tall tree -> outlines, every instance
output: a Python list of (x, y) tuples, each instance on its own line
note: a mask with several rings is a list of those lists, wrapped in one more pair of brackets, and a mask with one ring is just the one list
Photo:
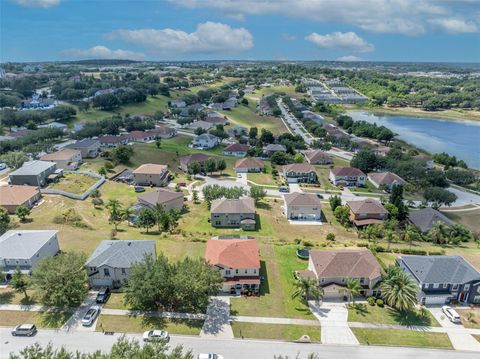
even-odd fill
[(126, 218), (126, 212), (124, 208), (122, 206), (121, 202), (116, 199), (110, 199), (106, 206), (109, 211), (109, 223), (114, 225), (115, 230), (117, 230), (119, 224), (125, 220)]
[(26, 218), (30, 215), (31, 209), (24, 205), (21, 205), (16, 208), (15, 213), (19, 218), (22, 223), (26, 221)]
[(410, 277), (404, 272), (400, 270), (392, 270), (388, 270), (380, 286), (382, 297), (388, 305), (402, 311), (411, 309), (416, 304), (418, 287)]
[(148, 233), (150, 228), (154, 226), (156, 222), (156, 218), (155, 213), (152, 209), (148, 208), (144, 208), (146, 209), (141, 210), (138, 217), (138, 225), (146, 229), (147, 234)]
[(251, 186), (250, 189), (250, 197), (252, 197), (254, 199), (255, 203), (255, 205), (257, 205), (266, 197), (267, 193), (265, 189), (260, 186)]
[(10, 223), (10, 218), (8, 212), (4, 207), (0, 207), (0, 235), (4, 233), (9, 227)]

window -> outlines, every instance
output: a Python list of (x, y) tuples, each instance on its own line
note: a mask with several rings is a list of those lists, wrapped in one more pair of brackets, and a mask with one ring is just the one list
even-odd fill
[(465, 284), (463, 289), (465, 290), (463, 291), (468, 291), (470, 287), (470, 284)]
[(126, 270), (127, 269), (123, 268), (121, 270), (122, 275), (126, 275)]
[(105, 276), (109, 277), (110, 275), (109, 269), (108, 268), (104, 268), (104, 276)]
[(237, 270), (236, 268), (235, 273), (238, 274), (239, 272), (238, 268)]
[(257, 272), (256, 268), (255, 270), (254, 268), (253, 273), (256, 274)]
[(229, 270), (225, 270), (225, 274), (228, 275), (232, 274), (231, 273), (231, 271)]
[(248, 272), (248, 270), (246, 268), (244, 272), (246, 275)]
[(365, 280), (364, 278), (360, 278), (359, 282), (360, 284), (364, 284)]
[(433, 286), (434, 289), (438, 289), (439, 288), (439, 284), (438, 283), (434, 283)]

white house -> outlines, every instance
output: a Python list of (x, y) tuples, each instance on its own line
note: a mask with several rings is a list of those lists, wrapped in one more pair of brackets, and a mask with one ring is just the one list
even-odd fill
[(293, 192), (284, 195), (284, 212), (286, 216), (289, 220), (296, 220), (321, 221), (321, 202), (317, 195), (313, 193)]
[(204, 133), (194, 138), (194, 139), (191, 144), (191, 147), (205, 150), (206, 149), (210, 149), (215, 147), (219, 145), (220, 144), (220, 140), (218, 137), (208, 133)]

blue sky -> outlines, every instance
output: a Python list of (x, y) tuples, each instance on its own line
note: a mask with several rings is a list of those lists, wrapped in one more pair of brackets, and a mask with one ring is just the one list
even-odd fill
[(480, 0), (240, 0), (0, 0), (0, 61), (35, 61), (107, 58), (159, 60), (244, 59), (255, 60), (332, 60), (336, 59), (386, 61), (480, 62)]

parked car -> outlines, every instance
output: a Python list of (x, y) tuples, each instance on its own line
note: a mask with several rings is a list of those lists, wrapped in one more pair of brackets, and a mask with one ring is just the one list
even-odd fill
[(459, 314), (452, 308), (449, 306), (442, 306), (442, 311), (446, 316), (452, 323), (459, 324), (461, 323), (461, 319)]
[(3, 170), (7, 168), (7, 165), (4, 163), (0, 163), (0, 170)]
[(96, 297), (96, 303), (101, 304), (106, 303), (108, 300), (110, 296), (111, 292), (109, 288), (107, 287), (105, 287), (100, 289)]
[(19, 324), (12, 330), (11, 334), (14, 336), (28, 336), (30, 337), (36, 334), (37, 330), (36, 326), (33, 324)]
[(100, 308), (97, 306), (92, 306), (87, 312), (82, 319), (82, 321), (81, 321), (83, 326), (91, 326), (94, 322), (95, 320), (98, 316), (100, 312)]
[(168, 342), (170, 338), (168, 332), (161, 330), (149, 330), (151, 331), (146, 331), (144, 332), (142, 337), (144, 342), (151, 341), (149, 342), (156, 341), (166, 341)]
[(279, 186), (279, 192), (288, 193), (289, 191), (289, 187), (285, 186), (281, 186), (280, 188)]
[(145, 188), (141, 186), (135, 186), (134, 188), (135, 192), (144, 192), (145, 190)]
[(225, 358), (221, 355), (219, 355), (214, 353), (210, 353), (206, 354), (202, 353), (198, 355), (198, 359), (223, 359)]
[(323, 195), (322, 195), (319, 193), (316, 194), (316, 195), (319, 199), (323, 199), (324, 198)]
[(179, 182), (178, 181), (177, 186), (182, 187), (186, 187), (186, 182)]
[(242, 178), (242, 174), (237, 174), (237, 178)]

